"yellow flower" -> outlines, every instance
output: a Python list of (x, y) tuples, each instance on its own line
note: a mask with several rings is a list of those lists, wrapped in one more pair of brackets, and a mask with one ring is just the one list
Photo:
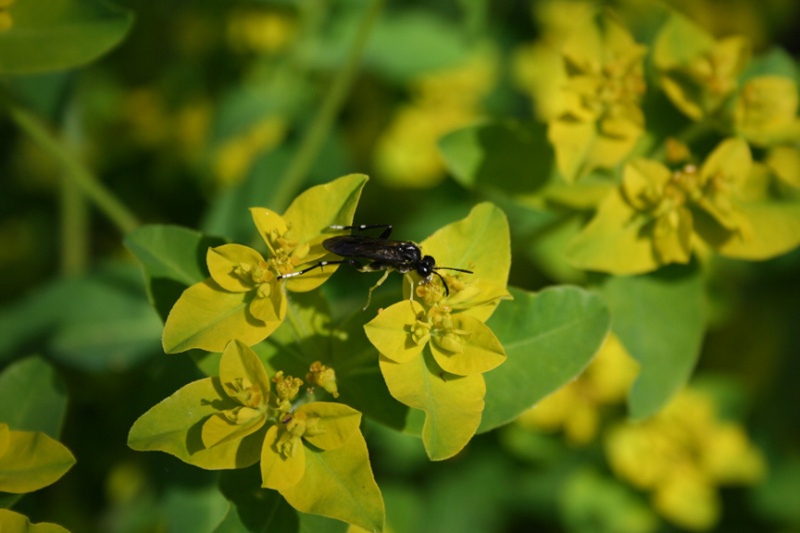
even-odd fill
[(663, 411), (645, 422), (621, 424), (609, 432), (606, 438), (606, 453), (612, 469), (620, 477), (639, 488), (652, 491), (653, 505), (665, 518), (682, 527), (693, 530), (705, 530), (714, 526), (720, 515), (717, 486), (731, 484), (754, 484), (764, 476), (765, 466), (761, 453), (749, 441), (743, 429), (737, 424), (720, 420), (710, 398), (696, 390), (687, 389), (678, 394)]
[(561, 51), (565, 80), (560, 89), (560, 114), (549, 122), (548, 138), (554, 146), (559, 170), (567, 180), (571, 181), (595, 168), (612, 168), (628, 155), (644, 131), (644, 115), (638, 104), (645, 91), (642, 61), (646, 51), (645, 47), (635, 42), (627, 30), (611, 19), (589, 20), (575, 28), (571, 36), (564, 44)]
[(602, 406), (618, 403), (622, 401), (638, 371), (638, 365), (633, 361), (617, 338), (612, 334), (608, 338), (595, 359), (581, 376), (521, 415), (518, 420), (520, 424), (548, 431), (563, 430), (567, 441), (574, 445), (584, 445), (595, 439), (600, 425)]
[(394, 187), (413, 188), (433, 187), (445, 177), (445, 168), (438, 150), (438, 140), (447, 133), (476, 120), (481, 114), (481, 101), (493, 87), (495, 82), (494, 55), (482, 50), (462, 66), (430, 73), (415, 80), (410, 89), (413, 101), (400, 107), (386, 131), (377, 140), (374, 156), (378, 179)]
[(749, 61), (750, 47), (746, 39), (736, 36), (716, 41), (702, 29), (677, 13), (673, 14), (661, 30), (654, 46), (653, 57), (654, 64), (661, 74), (661, 85), (673, 104), (692, 119), (698, 120), (717, 111), (737, 87), (737, 79)]

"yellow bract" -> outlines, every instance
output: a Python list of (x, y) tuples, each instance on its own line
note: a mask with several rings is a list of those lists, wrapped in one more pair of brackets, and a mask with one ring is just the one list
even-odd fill
[(429, 457), (436, 460), (444, 459), (456, 453), (469, 441), (480, 423), (485, 387), (482, 374), (502, 364), (506, 357), (503, 347), (485, 323), (501, 299), (509, 297), (506, 286), (510, 261), (510, 246), (507, 221), (501, 211), (490, 204), (480, 204), (463, 220), (445, 227), (421, 243), (422, 252), (435, 256), (438, 265), (470, 269), (472, 274), (441, 271), (449, 288), (449, 296), (437, 276), (416, 287), (415, 294), (419, 299), (401, 301), (381, 310), (375, 318), (364, 326), (367, 337), (381, 354), (381, 370), (391, 394), (400, 402), (427, 413), (422, 436)]
[(266, 258), (251, 248), (237, 244), (228, 244), (207, 250), (207, 263), (211, 278), (186, 289), (170, 312), (164, 329), (163, 346), (167, 353), (181, 352), (193, 348), (219, 352), (234, 338), (250, 346), (262, 341), (280, 326), (286, 314), (287, 300), (284, 287), (290, 291), (308, 291), (318, 287), (336, 270), (335, 266), (314, 270), (302, 276), (285, 279), (279, 277), (314, 265), (328, 254), (321, 245), (331, 225), (351, 225), (356, 203), (367, 178), (362, 175), (349, 175), (327, 184), (310, 188), (296, 198), (283, 217), (266, 208), (252, 208), (251, 212), (255, 226), (269, 249)]
[(568, 182), (597, 168), (613, 168), (628, 155), (644, 131), (644, 116), (638, 104), (645, 90), (642, 62), (647, 48), (636, 43), (626, 29), (612, 20), (587, 18), (584, 23), (576, 26), (562, 47), (564, 78), (560, 91), (560, 113), (549, 122), (548, 137), (555, 149), (559, 171)]
[(758, 248), (761, 244), (754, 234), (753, 223), (758, 222), (747, 209), (747, 190), (753, 190), (749, 183), (754, 178), (750, 149), (744, 140), (732, 137), (719, 144), (699, 169), (691, 163), (672, 171), (657, 161), (638, 159), (626, 165), (621, 186), (601, 203), (594, 218), (571, 242), (566, 253), (575, 267), (621, 274), (631, 274), (647, 272), (669, 263), (688, 263), (697, 240), (704, 241), (715, 249), (730, 242), (745, 242), (749, 246)]
[(736, 101), (734, 112), (734, 120), (736, 131), (752, 143), (759, 146), (768, 146), (780, 143), (800, 142), (800, 119), (797, 115), (800, 100), (796, 81), (790, 78), (777, 76), (762, 76), (747, 80)]
[(750, 59), (750, 47), (748, 42), (740, 37), (732, 37), (716, 41), (703, 30), (684, 17), (673, 12), (662, 29), (654, 45), (653, 60), (661, 75), (661, 85), (673, 104), (692, 119), (697, 120), (715, 113), (737, 88), (737, 79)]

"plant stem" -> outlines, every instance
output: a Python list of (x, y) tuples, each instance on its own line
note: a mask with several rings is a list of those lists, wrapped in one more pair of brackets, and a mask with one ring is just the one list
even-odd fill
[[(89, 263), (89, 219), (88, 206), (85, 195), (73, 180), (64, 179), (60, 180), (60, 210), (59, 214), (60, 222), (59, 226), (60, 234), (60, 265), (61, 273), (65, 275), (77, 275), (83, 273)], [(74, 152), (80, 138), (78, 115), (75, 111), (74, 106), (70, 106), (66, 115), (63, 128), (64, 136), (64, 145), (70, 147)]]
[(18, 126), (34, 139), (41, 147), (61, 164), (63, 170), (64, 178), (72, 181), (117, 227), (123, 233), (128, 233), (139, 225), (137, 218), (91, 173), (63, 143), (52, 134), (41, 120), (32, 113), (3, 97), (3, 99), (10, 116)]
[(380, 14), (384, 0), (372, 0), (362, 19), (344, 65), (335, 78), (318, 112), (283, 175), (270, 203), (273, 208), (281, 213), (288, 205), (299, 189), (316, 159), (343, 105), (358, 72), (363, 54), (372, 29)]
[(60, 198), (60, 262), (61, 273), (65, 275), (77, 275), (85, 271), (88, 261), (88, 228), (87, 205), (85, 196), (73, 181), (65, 179), (61, 181)]

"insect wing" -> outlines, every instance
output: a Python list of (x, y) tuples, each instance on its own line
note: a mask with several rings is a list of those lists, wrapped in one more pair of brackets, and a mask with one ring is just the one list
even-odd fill
[(402, 254), (400, 246), (401, 241), (381, 239), (356, 235), (339, 236), (326, 239), (323, 243), (323, 247), (333, 253), (343, 257), (367, 259), (391, 265), (399, 263), (404, 265), (407, 261)]

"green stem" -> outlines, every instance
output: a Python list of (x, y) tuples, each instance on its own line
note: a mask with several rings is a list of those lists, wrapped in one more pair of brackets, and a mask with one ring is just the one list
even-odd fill
[(62, 274), (69, 275), (76, 275), (84, 272), (88, 263), (88, 216), (86, 199), (82, 192), (72, 180), (61, 180), (60, 203), (60, 241), (61, 245), (60, 258), (60, 266)]
[(52, 134), (40, 119), (28, 111), (4, 98), (4, 103), (11, 117), (17, 125), (35, 140), (42, 148), (59, 162), (63, 170), (65, 179), (71, 180), (118, 228), (123, 233), (128, 233), (139, 225), (137, 218), (93, 175), (86, 168), (64, 144)]
[(380, 14), (384, 0), (371, 0), (358, 29), (343, 68), (337, 74), (317, 114), (283, 175), (270, 203), (273, 209), (282, 212), (286, 208), (301, 186), (318, 155), (344, 103), (358, 72), (363, 54), (372, 29)]
[[(60, 182), (60, 254), (60, 267), (63, 275), (77, 275), (83, 273), (89, 263), (89, 221), (88, 204), (84, 194), (74, 181), (63, 178)], [(65, 146), (76, 147), (80, 138), (78, 116), (71, 106), (64, 121), (63, 132)]]

